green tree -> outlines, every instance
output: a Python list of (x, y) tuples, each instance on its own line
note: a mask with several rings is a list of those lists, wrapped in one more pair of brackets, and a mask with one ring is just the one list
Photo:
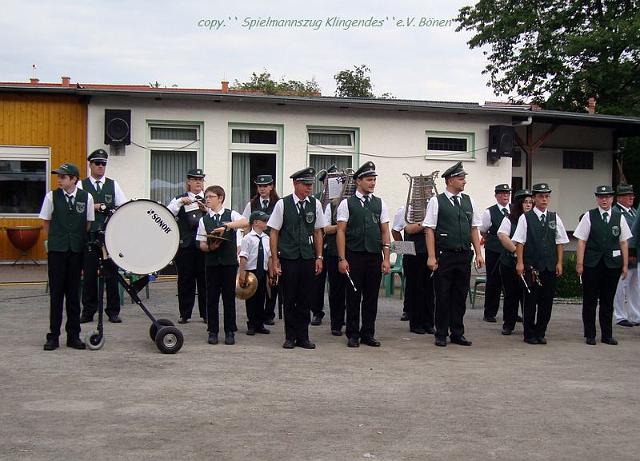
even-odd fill
[(334, 75), (335, 80), (337, 85), (335, 95), (338, 97), (374, 97), (371, 81), (369, 76), (370, 70), (365, 64), (358, 66), (354, 66), (354, 70), (343, 70)]
[(283, 77), (278, 81), (272, 79), (271, 74), (265, 70), (261, 74), (252, 73), (251, 79), (247, 82), (240, 82), (236, 79), (231, 88), (236, 90), (253, 91), (259, 91), (269, 95), (320, 96), (320, 88), (317, 82), (313, 78), (305, 82), (293, 80), (286, 81)]
[(484, 48), (488, 63), (483, 72), (489, 76), (489, 84), (497, 95), (516, 95), (550, 109), (583, 111), (589, 97), (596, 97), (599, 113), (640, 115), (640, 11), (637, 0), (480, 0), (473, 6), (466, 6), (459, 11), (457, 31), (466, 30), (476, 33), (467, 44), (472, 48)]

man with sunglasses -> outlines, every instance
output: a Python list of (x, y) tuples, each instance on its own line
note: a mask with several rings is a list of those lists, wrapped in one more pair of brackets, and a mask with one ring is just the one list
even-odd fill
[[(125, 203), (127, 199), (117, 181), (105, 176), (108, 154), (104, 149), (97, 149), (88, 156), (90, 176), (79, 182), (78, 187), (88, 192), (93, 198), (94, 204), (95, 218), (89, 230), (88, 242), (95, 241), (99, 232), (104, 230), (105, 221), (110, 212)], [(99, 297), (104, 294), (98, 292), (98, 279), (97, 275), (99, 258), (95, 250), (87, 246), (84, 251), (82, 302), (83, 308), (79, 323), (87, 323), (92, 322), (98, 307)], [(120, 312), (120, 301), (117, 278), (108, 276), (105, 281), (107, 296), (107, 304), (105, 312), (110, 322), (115, 323), (121, 323)]]

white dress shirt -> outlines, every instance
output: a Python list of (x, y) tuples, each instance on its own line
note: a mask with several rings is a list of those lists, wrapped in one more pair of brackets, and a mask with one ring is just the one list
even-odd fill
[[(249, 219), (251, 212), (251, 201), (248, 201), (242, 213), (242, 215), (248, 219)], [(269, 199), (265, 199), (261, 198), (260, 196), (259, 200), (261, 208), (262, 210), (263, 202), (265, 200), (266, 200), (267, 204), (265, 205), (268, 207), (270, 202)]]
[[(192, 211), (199, 208), (198, 204), (194, 203), (186, 205), (182, 202), (182, 197), (176, 197), (171, 200), (167, 207), (172, 213), (176, 217), (183, 206), (185, 207), (185, 212)], [(191, 191), (187, 191), (187, 197), (193, 202), (195, 202), (196, 198), (196, 195), (200, 197), (204, 203), (204, 191), (199, 192), (201, 193), (195, 194)]]
[[(429, 200), (425, 218), (422, 223), (422, 227), (429, 227), (433, 229), (437, 227), (439, 205), (437, 196), (435, 196)], [(473, 198), (470, 197), (473, 213), (471, 227), (481, 227), (482, 221), (476, 210), (476, 207)], [(452, 197), (455, 195), (446, 190), (445, 189), (444, 193), (451, 203), (451, 206), (455, 206)], [(460, 197), (461, 193), (457, 196)]]
[(270, 254), (269, 236), (265, 233), (258, 234), (252, 229), (248, 234), (243, 237), (241, 243), (239, 257), (243, 257), (247, 259), (245, 267), (246, 270), (254, 270), (257, 268), (257, 264), (259, 244), (259, 240), (262, 240), (264, 260), (264, 270), (268, 271), (268, 261)]
[[(347, 199), (343, 199), (338, 207), (337, 214), (337, 221), (349, 221), (349, 211), (348, 206)], [(380, 223), (384, 224), (390, 221), (387, 207), (383, 199), (381, 199), (381, 206)], [(357, 191), (356, 190), (355, 195), (360, 201), (362, 207), (364, 207), (364, 195)], [(374, 193), (370, 193), (370, 197), (374, 197)]]
[[(272, 213), (268, 222), (268, 227), (279, 231), (282, 228), (284, 211), (284, 199), (280, 199), (275, 205)], [(324, 215), (321, 202), (316, 199), (316, 208), (315, 212), (316, 216), (314, 227), (314, 229), (319, 229), (324, 227), (327, 225), (331, 225), (325, 223)], [(294, 205), (297, 210), (297, 205), (300, 200), (296, 194), (292, 194), (294, 202)], [(303, 200), (308, 203), (310, 202), (310, 197), (307, 197)]]
[[(117, 208), (127, 202), (127, 199), (120, 186), (118, 182), (114, 180), (112, 180), (114, 184), (114, 204)], [(90, 181), (95, 189), (97, 190), (96, 182), (99, 181), (92, 176), (89, 176)], [(101, 183), (101, 188), (103, 188), (107, 177), (104, 177), (99, 180)], [(78, 181), (77, 187), (83, 190), (82, 181)]]
[[(491, 226), (491, 218), (490, 207), (484, 210), (481, 216), (481, 224), (479, 227), (480, 232), (486, 233)], [(505, 206), (498, 204), (497, 205), (499, 209), (500, 213), (504, 215), (504, 210), (506, 210), (507, 214), (510, 212), (509, 203)]]
[(392, 230), (399, 232), (402, 232), (404, 228), (408, 224), (405, 219), (405, 204), (397, 210), (393, 218), (392, 225)]
[[(580, 240), (587, 241), (589, 237), (591, 227), (590, 212), (586, 211), (575, 230), (573, 235)], [(620, 224), (620, 230), (619, 241), (624, 241), (629, 239), (632, 235), (629, 226), (624, 217), (621, 217)], [(611, 219), (612, 210), (603, 210), (602, 208), (598, 207), (601, 217), (605, 211), (608, 213), (608, 220)]]
[[(513, 234), (512, 240), (514, 242), (524, 244), (526, 243), (527, 233), (527, 223), (525, 214), (520, 216), (514, 235)], [(556, 233), (555, 244), (565, 244), (569, 242), (564, 225), (559, 215), (556, 213)], [(544, 213), (534, 206), (533, 210), (539, 220), (542, 214), (547, 214), (548, 210), (547, 209)]]
[[(38, 218), (49, 221), (52, 219), (52, 215), (54, 207), (53, 200), (53, 192), (49, 191), (45, 196)], [(88, 194), (87, 205), (87, 211), (86, 220), (91, 222), (95, 220), (94, 202), (91, 194)], [(71, 194), (63, 190), (63, 193), (72, 197), (75, 203), (76, 194), (78, 188), (76, 187)], [(66, 201), (66, 195), (65, 198)]]
[[(196, 238), (197, 241), (207, 241), (207, 234), (203, 219), (204, 218), (200, 218)], [(214, 218), (215, 214), (219, 216), (220, 224), (221, 227), (224, 224), (221, 219), (222, 215), (224, 214), (227, 209), (223, 208), (218, 211), (219, 212), (215, 212), (209, 208), (208, 213), (211, 218)], [(237, 221), (245, 218), (240, 214), (234, 210), (231, 210), (231, 221)], [(236, 235), (238, 239), (238, 232), (236, 229)]]

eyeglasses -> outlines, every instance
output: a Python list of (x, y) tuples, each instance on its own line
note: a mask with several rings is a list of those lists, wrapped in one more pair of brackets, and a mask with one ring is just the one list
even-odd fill
[(206, 198), (204, 199), (215, 198), (219, 196), (216, 194), (208, 194), (204, 197)]
[(530, 200), (525, 200), (521, 203), (526, 204), (533, 204), (534, 202), (535, 201), (528, 199)]
[(101, 166), (106, 166), (107, 164), (107, 162), (105, 161), (94, 161), (92, 162), (94, 165)]

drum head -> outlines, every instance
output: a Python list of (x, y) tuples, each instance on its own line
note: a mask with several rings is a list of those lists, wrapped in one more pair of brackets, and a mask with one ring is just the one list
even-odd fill
[(160, 270), (170, 263), (178, 250), (179, 242), (179, 232), (178, 225), (172, 213), (164, 206), (153, 201), (141, 199), (130, 201), (119, 207), (106, 223), (105, 238), (105, 246), (109, 256), (117, 266), (126, 271), (136, 274), (149, 274)]

